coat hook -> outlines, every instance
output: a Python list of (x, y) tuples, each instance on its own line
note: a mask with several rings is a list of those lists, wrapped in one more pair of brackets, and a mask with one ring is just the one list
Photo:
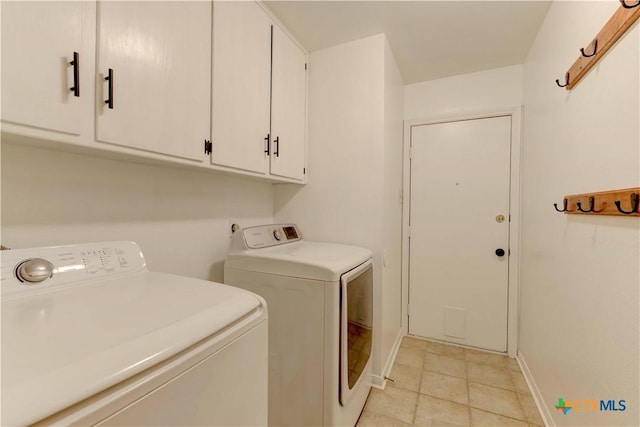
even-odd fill
[(625, 214), (633, 214), (637, 212), (638, 210), (639, 200), (640, 198), (637, 193), (632, 193), (630, 196), (631, 203), (632, 207), (631, 211), (626, 211), (621, 208), (621, 202), (618, 200), (615, 201), (615, 204), (619, 212)]
[(640, 6), (640, 1), (638, 1), (634, 4), (630, 5), (627, 5), (625, 0), (619, 0), (623, 7), (627, 9), (631, 9)]
[(583, 56), (588, 58), (596, 55), (597, 51), (598, 40), (596, 39), (594, 39), (591, 44), (593, 47), (592, 53), (589, 54), (585, 53), (585, 52), (584, 48), (580, 48), (580, 51)]
[(564, 87), (568, 86), (569, 83), (570, 75), (568, 71), (565, 76), (565, 84), (561, 84), (559, 80), (560, 79), (556, 79), (556, 84), (560, 87)]
[(568, 200), (565, 198), (564, 197), (563, 204), (563, 209), (559, 209), (557, 203), (554, 203), (554, 208), (559, 212), (566, 212), (568, 211), (567, 207), (568, 203)]
[(594, 197), (589, 197), (589, 210), (585, 210), (583, 209), (580, 201), (577, 202), (577, 209), (582, 212), (585, 213), (594, 212), (594, 208), (595, 202)]

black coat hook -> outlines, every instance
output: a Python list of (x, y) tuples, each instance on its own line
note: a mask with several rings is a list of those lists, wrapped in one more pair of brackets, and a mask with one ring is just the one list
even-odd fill
[(568, 211), (567, 207), (568, 203), (568, 200), (565, 198), (564, 197), (563, 204), (563, 209), (559, 209), (557, 203), (554, 203), (554, 208), (559, 212), (566, 212)]
[(589, 57), (595, 56), (597, 52), (597, 48), (598, 42), (595, 38), (591, 44), (593, 47), (592, 53), (589, 54), (585, 53), (585, 52), (584, 48), (580, 48), (580, 51), (583, 56), (588, 58)]
[(565, 83), (563, 84), (560, 83), (559, 79), (556, 79), (556, 84), (560, 87), (564, 87), (568, 86), (570, 78), (570, 75), (568, 71), (565, 76)]
[(627, 9), (631, 9), (640, 6), (640, 1), (638, 1), (634, 4), (630, 5), (627, 5), (625, 0), (619, 0), (623, 7)]
[(589, 210), (585, 210), (583, 209), (580, 201), (577, 202), (577, 209), (582, 212), (585, 213), (594, 212), (594, 208), (595, 202), (594, 197), (589, 197)]
[(630, 196), (631, 205), (632, 207), (631, 211), (626, 211), (621, 208), (621, 202), (618, 200), (615, 201), (615, 204), (619, 212), (625, 214), (633, 214), (637, 212), (638, 210), (639, 200), (640, 198), (637, 193), (632, 193)]

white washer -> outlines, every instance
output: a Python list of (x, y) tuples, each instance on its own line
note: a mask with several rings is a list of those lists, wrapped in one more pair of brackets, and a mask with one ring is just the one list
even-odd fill
[(265, 301), (258, 296), (236, 288), (217, 283), (148, 271), (141, 250), (135, 243), (119, 241), (92, 244), (3, 251), (1, 267), (2, 307), (2, 406), (1, 425), (182, 425), (265, 425), (267, 421), (267, 315)]
[(225, 262), (224, 273), (225, 283), (247, 289), (264, 297), (269, 308), (269, 424), (273, 426), (313, 425), (318, 426), (355, 425), (369, 393), (372, 333), (372, 297), (373, 270), (370, 250), (354, 246), (304, 241), (300, 231), (295, 224), (280, 224), (245, 228), (234, 235), (231, 250)]

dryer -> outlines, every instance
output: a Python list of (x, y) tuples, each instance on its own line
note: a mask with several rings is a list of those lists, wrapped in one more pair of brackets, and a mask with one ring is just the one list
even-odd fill
[(372, 252), (365, 248), (338, 244), (306, 241), (296, 224), (280, 224), (244, 228), (234, 234), (231, 249), (224, 264), (224, 282), (256, 293), (266, 299), (269, 313), (269, 424), (274, 426), (313, 425), (337, 426), (342, 425), (354, 426), (363, 408), (371, 386), (370, 376), (373, 314), (373, 273)]

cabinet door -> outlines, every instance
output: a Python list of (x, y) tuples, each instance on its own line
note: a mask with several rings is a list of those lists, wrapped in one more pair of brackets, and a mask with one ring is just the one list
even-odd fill
[(270, 127), (270, 99), (271, 21), (256, 3), (244, 1), (223, 1), (214, 3), (212, 102), (212, 163), (260, 173), (268, 173), (269, 156), (267, 152), (267, 138)]
[(304, 179), (305, 145), (306, 99), (306, 56), (280, 28), (275, 25), (273, 29), (271, 126), (273, 146), (270, 169), (271, 174), (300, 180)]
[[(211, 3), (202, 1), (156, 2), (103, 1), (98, 3), (98, 14), (96, 136), (98, 141), (200, 161), (204, 159), (204, 140), (209, 139), (210, 131), (211, 9)], [(106, 81), (110, 68), (112, 72), (112, 80)], [(112, 100), (112, 109), (106, 102)], [(110, 85), (113, 93), (109, 98)]]
[(82, 60), (88, 60), (82, 49), (83, 16), (84, 2), (50, 2), (2, 1), (0, 5), (1, 9), (1, 49), (2, 53), (1, 80), (2, 91), (1, 100), (2, 121), (74, 135), (79, 135), (81, 127), (80, 114), (83, 100), (90, 95), (85, 83), (90, 81), (87, 75), (76, 75), (83, 80), (77, 98), (70, 88), (74, 86), (74, 65), (69, 63), (74, 60), (74, 51), (79, 54), (78, 66)]

